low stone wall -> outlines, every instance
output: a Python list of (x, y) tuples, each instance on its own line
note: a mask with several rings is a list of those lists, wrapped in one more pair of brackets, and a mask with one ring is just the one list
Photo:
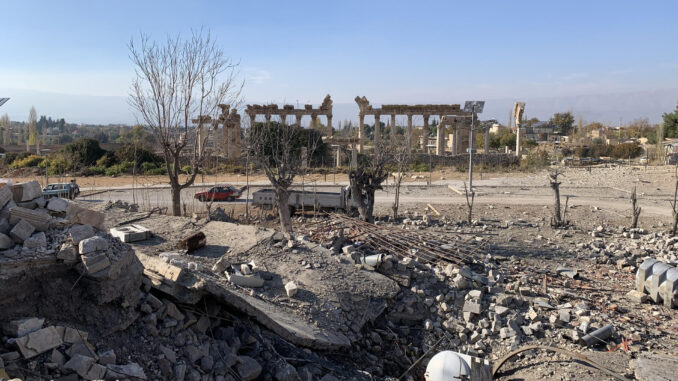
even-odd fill
[[(468, 154), (448, 155), (430, 155), (430, 160), (428, 154), (423, 154), (419, 153), (414, 155), (413, 160), (414, 163), (418, 163), (429, 164), (429, 159), (434, 166), (443, 166), (468, 167), (468, 163), (469, 159)], [(506, 167), (520, 164), (519, 163), (519, 158), (514, 155), (508, 154), (474, 154), (473, 159), (474, 165), (483, 165), (497, 167)]]

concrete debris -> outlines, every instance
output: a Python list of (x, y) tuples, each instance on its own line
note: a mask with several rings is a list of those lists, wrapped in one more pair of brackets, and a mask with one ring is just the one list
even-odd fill
[(41, 329), (44, 323), (45, 319), (31, 317), (17, 320), (13, 320), (5, 323), (2, 326), (3, 333), (8, 336), (16, 338), (24, 336), (27, 334)]
[(636, 274), (636, 291), (640, 292), (647, 293), (652, 301), (657, 302), (663, 301), (664, 305), (669, 308), (678, 305), (678, 300), (675, 298), (678, 293), (678, 269), (663, 262), (651, 258), (644, 261), (639, 267)]
[(92, 253), (98, 251), (104, 251), (108, 249), (109, 245), (108, 241), (101, 237), (97, 236), (85, 239), (79, 242), (79, 253), (82, 255)]
[(91, 225), (97, 229), (102, 230), (105, 218), (104, 214), (81, 206), (74, 202), (69, 202), (66, 213), (66, 218), (73, 224)]
[(94, 274), (107, 268), (111, 266), (111, 262), (105, 252), (92, 252), (81, 256), (82, 262), (86, 269), (89, 274)]
[(15, 242), (21, 244), (32, 235), (35, 230), (32, 224), (25, 220), (21, 218), (12, 229), (9, 234)]
[(244, 381), (251, 381), (255, 379), (260, 375), (262, 371), (262, 367), (256, 360), (251, 357), (247, 356), (238, 356), (238, 363), (236, 367), (238, 374), (242, 379)]
[(142, 241), (147, 239), (151, 237), (151, 231), (143, 226), (139, 225), (131, 224), (126, 226), (111, 228), (109, 233), (114, 237), (119, 238), (123, 242), (127, 243), (132, 242)]
[(76, 354), (67, 361), (64, 365), (64, 369), (73, 371), (77, 373), (80, 377), (86, 378), (90, 369), (95, 361), (93, 358), (84, 355)]
[(31, 249), (44, 248), (47, 244), (47, 240), (46, 236), (44, 232), (35, 233), (25, 240), (24, 240), (23, 244), (24, 248), (33, 250)]
[(238, 286), (250, 288), (258, 288), (264, 286), (264, 279), (263, 279), (257, 275), (242, 275), (234, 273), (226, 273), (226, 278), (227, 276), (228, 281)]
[(82, 241), (92, 237), (96, 234), (94, 228), (90, 225), (73, 225), (69, 230), (69, 234), (71, 239), (73, 243), (77, 245)]
[(206, 236), (203, 232), (199, 231), (192, 234), (186, 238), (181, 240), (177, 244), (178, 249), (184, 249), (188, 253), (192, 252), (205, 246), (206, 242)]
[(14, 246), (15, 244), (14, 240), (7, 235), (3, 233), (0, 233), (0, 250), (5, 250), (10, 248)]
[(297, 294), (298, 290), (298, 288), (295, 282), (291, 281), (285, 285), (285, 289), (288, 297), (293, 297)]
[(108, 372), (105, 376), (109, 379), (117, 379), (130, 378), (135, 379), (146, 380), (147, 378), (142, 367), (136, 363), (131, 363), (124, 365), (119, 365), (111, 364), (107, 365)]
[(647, 353), (642, 355), (632, 363), (631, 367), (634, 368), (634, 375), (637, 380), (642, 381), (668, 381), (675, 380), (678, 373), (678, 357), (668, 355)]
[(27, 335), (17, 338), (16, 343), (20, 350), (24, 358), (28, 359), (55, 348), (63, 344), (62, 337), (54, 326), (50, 326), (45, 328), (29, 333)]
[(63, 198), (53, 197), (54, 198), (50, 198), (46, 205), (48, 210), (51, 212), (58, 213), (64, 213), (66, 212), (68, 208), (69, 202)]

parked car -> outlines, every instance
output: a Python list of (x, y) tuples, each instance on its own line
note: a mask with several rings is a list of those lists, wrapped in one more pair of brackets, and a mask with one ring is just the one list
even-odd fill
[(231, 201), (241, 197), (242, 193), (247, 188), (245, 187), (239, 189), (231, 185), (218, 185), (206, 191), (196, 193), (194, 198), (202, 202), (213, 201)]
[(71, 199), (71, 200), (80, 194), (79, 186), (75, 183), (75, 179), (70, 182), (68, 183), (57, 183), (49, 184), (45, 189), (44, 187), (42, 193), (44, 198), (49, 198), (58, 197)]

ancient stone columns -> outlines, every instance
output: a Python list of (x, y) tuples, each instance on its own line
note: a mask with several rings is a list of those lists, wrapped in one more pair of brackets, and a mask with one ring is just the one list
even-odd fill
[(521, 134), (522, 116), (524, 111), (525, 103), (523, 102), (515, 102), (513, 112), (514, 119), (516, 127), (516, 156), (519, 157), (521, 156)]

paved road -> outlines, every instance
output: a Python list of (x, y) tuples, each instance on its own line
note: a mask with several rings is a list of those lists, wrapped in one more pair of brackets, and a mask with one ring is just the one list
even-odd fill
[[(546, 186), (513, 186), (501, 185), (492, 180), (474, 182), (477, 195), (475, 200), (476, 204), (519, 205), (553, 205), (553, 197), (551, 189)], [(133, 189), (127, 188), (107, 190), (98, 189), (86, 191), (80, 200), (91, 201), (114, 201), (119, 200), (129, 203), (138, 203), (142, 209), (171, 206), (169, 188), (151, 187), (153, 188)], [(594, 206), (626, 213), (630, 207), (628, 193), (620, 189), (605, 187), (561, 187), (561, 194), (571, 196), (569, 205)], [(401, 193), (401, 204), (425, 203), (438, 204), (465, 205), (465, 197), (448, 188), (449, 184), (458, 189), (463, 189), (463, 182), (447, 182), (429, 187), (424, 184), (408, 184), (403, 186)], [(671, 216), (671, 210), (668, 203), (671, 195), (660, 193), (642, 196), (643, 213), (664, 216)], [(198, 186), (182, 190), (182, 202), (189, 212), (205, 210), (205, 204), (192, 198), (195, 193), (209, 188), (209, 186)], [(394, 197), (391, 187), (376, 193), (376, 204), (391, 205)], [(330, 184), (323, 184), (322, 191), (338, 191), (342, 185)], [(231, 203), (214, 203), (218, 206), (232, 204), (245, 204), (245, 196)], [(266, 187), (265, 185), (252, 185), (251, 192)]]

